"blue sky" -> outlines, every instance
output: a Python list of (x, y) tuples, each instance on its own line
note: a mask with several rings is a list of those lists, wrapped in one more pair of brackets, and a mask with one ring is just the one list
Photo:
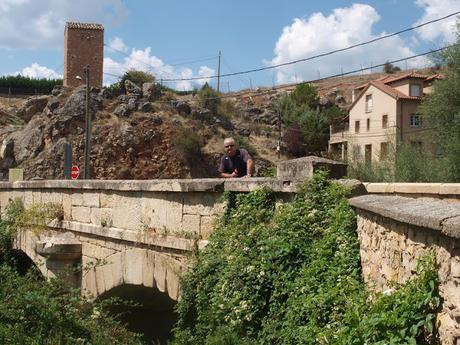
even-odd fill
[[(225, 1), (219, 0), (171, 0), (167, 1), (123, 0), (0, 0), (0, 75), (19, 73), (34, 77), (54, 77), (62, 75), (63, 55), (63, 34), (65, 21), (99, 22), (105, 26), (105, 43), (115, 49), (105, 48), (104, 83), (115, 82), (116, 76), (131, 68), (147, 70), (164, 79), (203, 77), (217, 74), (217, 51), (222, 51), (222, 74), (292, 61), (354, 44), (440, 17), (460, 10), (460, 0), (381, 0), (359, 2), (331, 0), (316, 1), (244, 0)], [(277, 69), (224, 79), (221, 86), (224, 91), (259, 86), (269, 86), (321, 77), (381, 63), (438, 48), (454, 40), (454, 18), (446, 20), (400, 36), (332, 56)], [(204, 79), (197, 81), (168, 82), (170, 86), (180, 89), (189, 89), (209, 80)], [(407, 67), (425, 67), (430, 61), (420, 58), (408, 62)]]

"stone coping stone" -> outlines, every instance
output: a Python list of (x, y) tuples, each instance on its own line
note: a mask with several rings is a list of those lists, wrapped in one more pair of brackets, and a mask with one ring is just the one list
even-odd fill
[[(296, 180), (277, 178), (271, 178), (260, 177), (256, 178), (232, 178), (224, 179), (220, 178), (212, 179), (187, 179), (155, 180), (83, 180), (79, 181), (63, 180), (47, 180), (11, 182), (0, 182), (0, 191), (5, 190), (55, 189), (84, 190), (101, 190), (134, 192), (139, 191), (144, 192), (223, 192), (227, 191), (244, 192), (248, 192), (253, 191), (259, 188), (265, 187), (276, 192), (285, 193), (296, 193), (304, 184), (306, 180)], [(336, 181), (350, 187), (354, 190), (357, 189), (361, 190), (360, 195), (366, 192), (362, 183), (356, 180), (341, 179)]]
[(232, 178), (228, 179), (218, 178), (196, 179), (169, 179), (147, 180), (49, 180), (7, 182), (0, 182), (0, 190), (11, 189), (63, 189), (96, 190), (132, 191), (173, 192), (213, 192), (236, 191), (252, 191), (261, 187), (266, 187), (271, 189), (276, 192), (284, 192), (291, 193), (296, 191), (299, 183), (286, 179), (268, 178), (262, 177), (260, 178)]
[(283, 161), (277, 164), (277, 177), (281, 179), (284, 178), (289, 178), (295, 180), (307, 180), (312, 177), (313, 173), (321, 169), (324, 169), (329, 171), (331, 177), (338, 179), (347, 175), (347, 164), (345, 163), (315, 156), (308, 156), (300, 158)]
[(381, 195), (369, 194), (349, 199), (350, 205), (356, 209), (366, 211), (391, 219), (404, 223), (416, 226), (440, 231), (449, 237), (460, 238), (460, 204), (432, 198), (411, 198), (393, 195)]
[(395, 193), (406, 194), (421, 194), (444, 195), (460, 195), (460, 183), (373, 183), (365, 182), (363, 183), (368, 193), (378, 193), (391, 194)]

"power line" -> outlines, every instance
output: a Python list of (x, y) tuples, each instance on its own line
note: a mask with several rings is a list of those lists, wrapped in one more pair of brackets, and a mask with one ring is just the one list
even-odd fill
[[(313, 60), (318, 58), (327, 56), (352, 49), (362, 46), (366, 45), (398, 35), (404, 33), (418, 29), (427, 25), (435, 23), (460, 14), (460, 11), (458, 11), (437, 19), (436, 19), (408, 28), (398, 31), (394, 33), (383, 36), (370, 40), (349, 46), (347, 47), (334, 50), (309, 57), (278, 64), (269, 66), (252, 69), (248, 70), (225, 74), (221, 75), (221, 77), (227, 77), (231, 76), (247, 74), (281, 67), (296, 64), (302, 62)], [(166, 79), (163, 81), (188, 81), (204, 79), (217, 78), (217, 74), (212, 76), (202, 77), (183, 78), (171, 79)], [(378, 67), (380, 66), (372, 66), (372, 68)]]
[[(376, 68), (383, 67), (388, 63), (392, 63), (392, 64), (404, 61), (413, 59), (415, 58), (432, 54), (442, 51), (455, 46), (460, 46), (460, 44), (453, 44), (438, 49), (423, 53), (418, 54), (403, 58), (379, 64), (353, 70), (346, 72), (331, 75), (321, 78), (304, 81), (298, 83), (290, 84), (292, 86), (308, 83), (318, 83), (318, 82), (330, 79), (358, 73), (362, 71), (367, 71)], [(268, 89), (252, 92), (249, 97), (271, 93), (275, 90), (285, 88), (287, 85), (278, 85)], [(210, 98), (208, 99), (217, 99), (234, 98), (236, 97), (235, 93), (230, 95), (223, 95)], [(166, 81), (171, 82), (171, 79)]]
[(125, 52), (115, 48), (111, 47), (105, 43), (104, 42), (104, 46), (124, 56), (129, 58), (133, 58), (134, 60), (139, 62), (143, 64), (149, 68), (148, 72), (149, 71), (150, 73), (153, 69), (157, 69), (160, 70), (162, 73), (175, 77), (179, 76), (177, 74), (168, 72), (161, 69), (161, 67), (155, 66), (152, 65), (144, 61), (137, 59), (134, 58), (130, 55)]

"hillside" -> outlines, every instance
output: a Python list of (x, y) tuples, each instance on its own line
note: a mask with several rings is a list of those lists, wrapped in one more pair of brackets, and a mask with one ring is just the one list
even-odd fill
[[(256, 156), (256, 171), (261, 171), (288, 157), (283, 155), (279, 158), (276, 150), (278, 139), (278, 121), (272, 104), (284, 93), (292, 91), (296, 86), (287, 85), (282, 87), (242, 91), (224, 95), (218, 115), (200, 106), (197, 95), (179, 96), (171, 92), (147, 94), (135, 89), (127, 95), (112, 97), (107, 90), (91, 89), (90, 105), (93, 113), (91, 168), (91, 177), (98, 179), (140, 179), (217, 177), (216, 167), (222, 152), (222, 139), (228, 136), (233, 136)], [(83, 167), (84, 143), (84, 101), (85, 93), (83, 88), (72, 89), (60, 87), (55, 89), (51, 96), (40, 96), (28, 98), (0, 98), (0, 172), (5, 177), (9, 168), (18, 166), (24, 168), (24, 177), (28, 179), (35, 178), (54, 179), (63, 178), (63, 144), (68, 141), (73, 147), (73, 164)], [(345, 110), (351, 101), (351, 90), (358, 85), (379, 77), (382, 73), (329, 79), (315, 84), (323, 103), (332, 102)], [(201, 155), (193, 152), (195, 146), (201, 146)], [(195, 136), (199, 139), (197, 143), (192, 140)]]

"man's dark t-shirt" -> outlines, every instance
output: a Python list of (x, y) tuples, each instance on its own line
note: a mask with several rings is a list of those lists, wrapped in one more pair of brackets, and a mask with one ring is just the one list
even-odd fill
[(235, 154), (232, 158), (226, 154), (222, 157), (219, 167), (218, 172), (232, 174), (236, 168), (238, 174), (237, 177), (242, 177), (247, 175), (247, 161), (252, 158), (246, 149), (237, 149)]

